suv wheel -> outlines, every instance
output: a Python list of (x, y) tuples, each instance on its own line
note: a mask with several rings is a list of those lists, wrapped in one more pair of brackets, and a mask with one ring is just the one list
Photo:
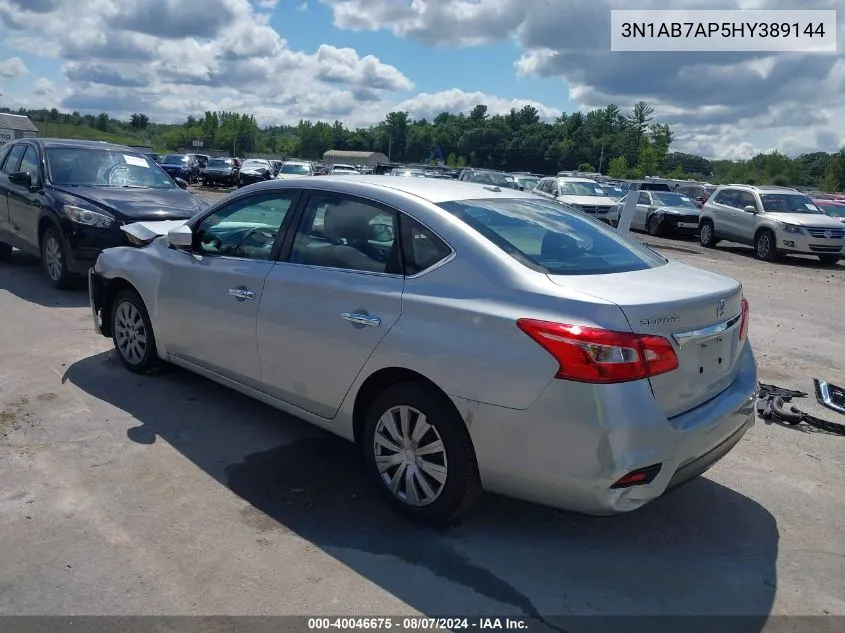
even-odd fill
[(819, 259), (822, 264), (829, 266), (836, 266), (841, 258), (840, 255), (819, 255)]
[(72, 284), (74, 277), (67, 269), (66, 255), (64, 248), (64, 241), (60, 232), (55, 226), (52, 226), (45, 231), (41, 245), (41, 254), (42, 268), (56, 288), (65, 289), (69, 288)]
[(778, 259), (778, 253), (776, 249), (776, 239), (773, 232), (769, 230), (763, 230), (756, 235), (754, 247), (756, 256), (760, 259), (766, 261), (773, 261)]
[(702, 247), (711, 248), (715, 247), (718, 241), (714, 236), (714, 227), (712, 221), (706, 220), (700, 224), (699, 231), (699, 241)]

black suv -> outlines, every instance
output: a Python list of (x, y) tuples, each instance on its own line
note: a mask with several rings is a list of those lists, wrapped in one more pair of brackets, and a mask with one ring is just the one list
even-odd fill
[(0, 147), (0, 259), (10, 256), (13, 246), (41, 258), (43, 269), (56, 287), (68, 287), (77, 275), (85, 275), (103, 249), (128, 244), (128, 237), (121, 229), (122, 225), (139, 221), (180, 220), (189, 218), (207, 206), (186, 190), (188, 183), (178, 177), (175, 182), (150, 157), (128, 147), (95, 141), (33, 138), (20, 140)]

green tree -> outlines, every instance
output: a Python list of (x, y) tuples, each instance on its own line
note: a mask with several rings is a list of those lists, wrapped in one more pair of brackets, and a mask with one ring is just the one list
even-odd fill
[(587, 173), (591, 173), (595, 172), (595, 169), (591, 163), (586, 162), (582, 163), (578, 166), (578, 171)]
[(609, 161), (608, 166), (607, 175), (611, 177), (620, 179), (628, 177), (629, 167), (626, 157), (623, 155), (614, 158)]

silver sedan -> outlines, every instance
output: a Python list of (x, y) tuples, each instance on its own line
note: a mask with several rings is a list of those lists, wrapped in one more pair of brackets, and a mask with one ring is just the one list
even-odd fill
[(97, 331), (112, 339), (124, 366), (140, 374), (163, 362), (177, 364), (357, 443), (371, 478), (391, 507), (412, 520), (436, 525), (455, 521), (487, 490), (595, 515), (632, 511), (704, 471), (730, 451), (753, 424), (757, 369), (748, 336), (749, 310), (738, 281), (669, 260), (582, 213), (526, 192), (492, 186), (424, 179), (362, 176), (291, 179), (258, 184), (238, 190), (189, 221), (138, 223), (124, 227), (131, 245), (104, 250), (88, 278)]

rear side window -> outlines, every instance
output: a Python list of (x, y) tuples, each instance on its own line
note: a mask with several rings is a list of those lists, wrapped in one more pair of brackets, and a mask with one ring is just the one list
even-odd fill
[(412, 218), (402, 215), (400, 220), (402, 235), (402, 247), (405, 270), (405, 275), (415, 275), (433, 266), (450, 255), (452, 251), (449, 246), (431, 231)]
[(533, 198), (496, 198), (465, 201), (451, 201), (439, 205), (478, 232), (490, 242), (532, 270), (554, 275), (589, 275), (618, 273), (646, 269), (664, 265), (667, 260), (633, 240), (622, 236), (610, 227), (552, 202)]

